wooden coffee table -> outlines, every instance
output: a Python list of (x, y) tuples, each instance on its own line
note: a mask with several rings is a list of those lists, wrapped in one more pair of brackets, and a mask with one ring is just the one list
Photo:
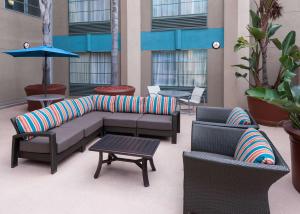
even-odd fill
[[(125, 136), (119, 135), (114, 135), (108, 134), (101, 139), (88, 149), (91, 151), (99, 152), (99, 160), (97, 168), (93, 178), (97, 179), (98, 178), (101, 170), (102, 164), (106, 163), (109, 165), (114, 161), (119, 161), (135, 163), (139, 167), (143, 170), (142, 171), (144, 186), (148, 188), (149, 184), (147, 164), (149, 160), (152, 170), (152, 171), (156, 171), (153, 160), (153, 157), (159, 145), (160, 141), (156, 139), (145, 138)], [(128, 156), (137, 157), (140, 159), (130, 159), (117, 157), (117, 155), (123, 155)], [(103, 160), (103, 153), (108, 153), (108, 159)]]

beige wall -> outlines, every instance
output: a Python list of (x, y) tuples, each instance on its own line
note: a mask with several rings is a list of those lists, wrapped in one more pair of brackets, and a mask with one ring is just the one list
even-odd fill
[(247, 82), (243, 80), (239, 80), (235, 78), (235, 73), (237, 69), (231, 66), (240, 62), (240, 56), (249, 55), (249, 51), (245, 50), (243, 52), (235, 53), (233, 49), (238, 36), (244, 35), (245, 37), (249, 36), (246, 30), (246, 27), (249, 23), (249, 14), (250, 4), (249, 0), (224, 0), (224, 29), (225, 33), (224, 38), (225, 42), (224, 55), (224, 107), (231, 107), (240, 106), (246, 108), (247, 106), (246, 98), (245, 93), (249, 86)]
[[(32, 84), (41, 83), (42, 79), (42, 59), (29, 59), (16, 58), (0, 53), (0, 69), (1, 73), (0, 84), (0, 106), (17, 102), (23, 100), (25, 95), (23, 88), (27, 85)], [(0, 5), (0, 52), (11, 49), (19, 49), (23, 48), (23, 44), (26, 40), (28, 42), (33, 46), (40, 45), (42, 36), (42, 27), (40, 18), (39, 18), (10, 10), (4, 8), (4, 0)]]
[[(53, 13), (53, 32), (54, 36), (57, 35), (68, 35), (68, 0), (54, 0)], [(69, 59), (67, 58), (56, 58), (54, 59), (53, 72), (53, 82), (63, 84), (67, 86), (67, 95), (69, 92)]]

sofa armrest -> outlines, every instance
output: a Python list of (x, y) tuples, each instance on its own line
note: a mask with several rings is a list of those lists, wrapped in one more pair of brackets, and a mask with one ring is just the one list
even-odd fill
[(232, 109), (216, 107), (210, 107), (199, 106), (196, 110), (196, 120), (199, 121), (207, 122), (220, 123), (226, 123), (227, 119), (229, 116), (232, 110)]
[(197, 121), (193, 121), (192, 128), (191, 151), (197, 151), (206, 152), (224, 155), (233, 156), (238, 142), (245, 130), (241, 129), (225, 127), (208, 125)]
[(180, 111), (175, 111), (172, 115), (172, 128), (174, 131), (175, 129), (177, 133), (180, 133), (180, 121), (181, 123), (180, 118)]

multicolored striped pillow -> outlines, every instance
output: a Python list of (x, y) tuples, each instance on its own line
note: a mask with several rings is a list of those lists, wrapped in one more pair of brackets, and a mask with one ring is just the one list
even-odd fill
[(77, 108), (77, 111), (79, 111), (80, 116), (84, 116), (83, 115), (90, 112), (94, 110), (94, 103), (92, 97), (93, 96), (85, 96), (87, 97), (83, 97), (76, 99), (73, 100), (74, 103)]
[(265, 137), (258, 131), (256, 129), (250, 128), (244, 132), (244, 133), (238, 143), (236, 149), (234, 156), (235, 159), (238, 160), (247, 162), (252, 163), (261, 163), (265, 164), (274, 165), (275, 163), (275, 157), (272, 149), (269, 143)]
[(95, 110), (98, 111), (110, 112), (114, 112), (115, 104), (115, 96), (98, 95), (94, 95), (93, 97), (92, 95), (93, 103), (94, 101)]
[(173, 114), (176, 110), (176, 99), (173, 97), (165, 97), (161, 96), (151, 97), (149, 96), (146, 98), (144, 110), (145, 113), (163, 115), (169, 115)]
[(115, 105), (115, 111), (118, 112), (137, 113), (143, 113), (144, 98), (139, 96), (116, 96)]
[(73, 100), (66, 100), (56, 103), (53, 104), (49, 106), (52, 110), (56, 116), (57, 120), (57, 126), (59, 126), (64, 123), (75, 118), (80, 116), (80, 112), (77, 106), (74, 102)]
[(21, 134), (22, 133), (41, 132), (46, 131), (57, 126), (57, 119), (55, 114), (51, 108), (47, 107), (48, 108), (45, 108), (21, 115), (16, 117), (16, 123)]
[(233, 109), (228, 118), (226, 122), (226, 124), (231, 125), (239, 126), (240, 125), (251, 125), (251, 120), (249, 116), (242, 108), (238, 107), (237, 107)]

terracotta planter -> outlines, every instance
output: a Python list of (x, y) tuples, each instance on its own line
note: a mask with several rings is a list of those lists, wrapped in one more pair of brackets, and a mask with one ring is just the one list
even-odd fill
[[(27, 96), (43, 94), (44, 93), (42, 84), (36, 84), (34, 85), (30, 85), (25, 87), (24, 89), (26, 93)], [(58, 94), (65, 95), (66, 90), (66, 86), (65, 85), (57, 84), (52, 84), (47, 86), (47, 90), (46, 90), (48, 94)], [(35, 110), (42, 108), (40, 102), (28, 101), (28, 111), (32, 111)], [(55, 102), (58, 102), (62, 100), (59, 100)]]
[(273, 105), (261, 100), (249, 96), (247, 97), (248, 101), (248, 104), (249, 110), (251, 114), (256, 121), (258, 123), (262, 125), (271, 126), (280, 126), (282, 122), (289, 119), (288, 113), (279, 107)]
[(292, 179), (293, 184), (296, 190), (300, 193), (300, 130), (296, 129), (295, 130), (292, 126), (292, 123), (289, 121), (285, 122), (284, 122), (283, 126), (285, 130), (290, 136), (291, 157)]
[(101, 86), (94, 89), (94, 90), (96, 94), (104, 95), (108, 95), (112, 96), (121, 95), (133, 96), (135, 92), (135, 88), (131, 86)]

